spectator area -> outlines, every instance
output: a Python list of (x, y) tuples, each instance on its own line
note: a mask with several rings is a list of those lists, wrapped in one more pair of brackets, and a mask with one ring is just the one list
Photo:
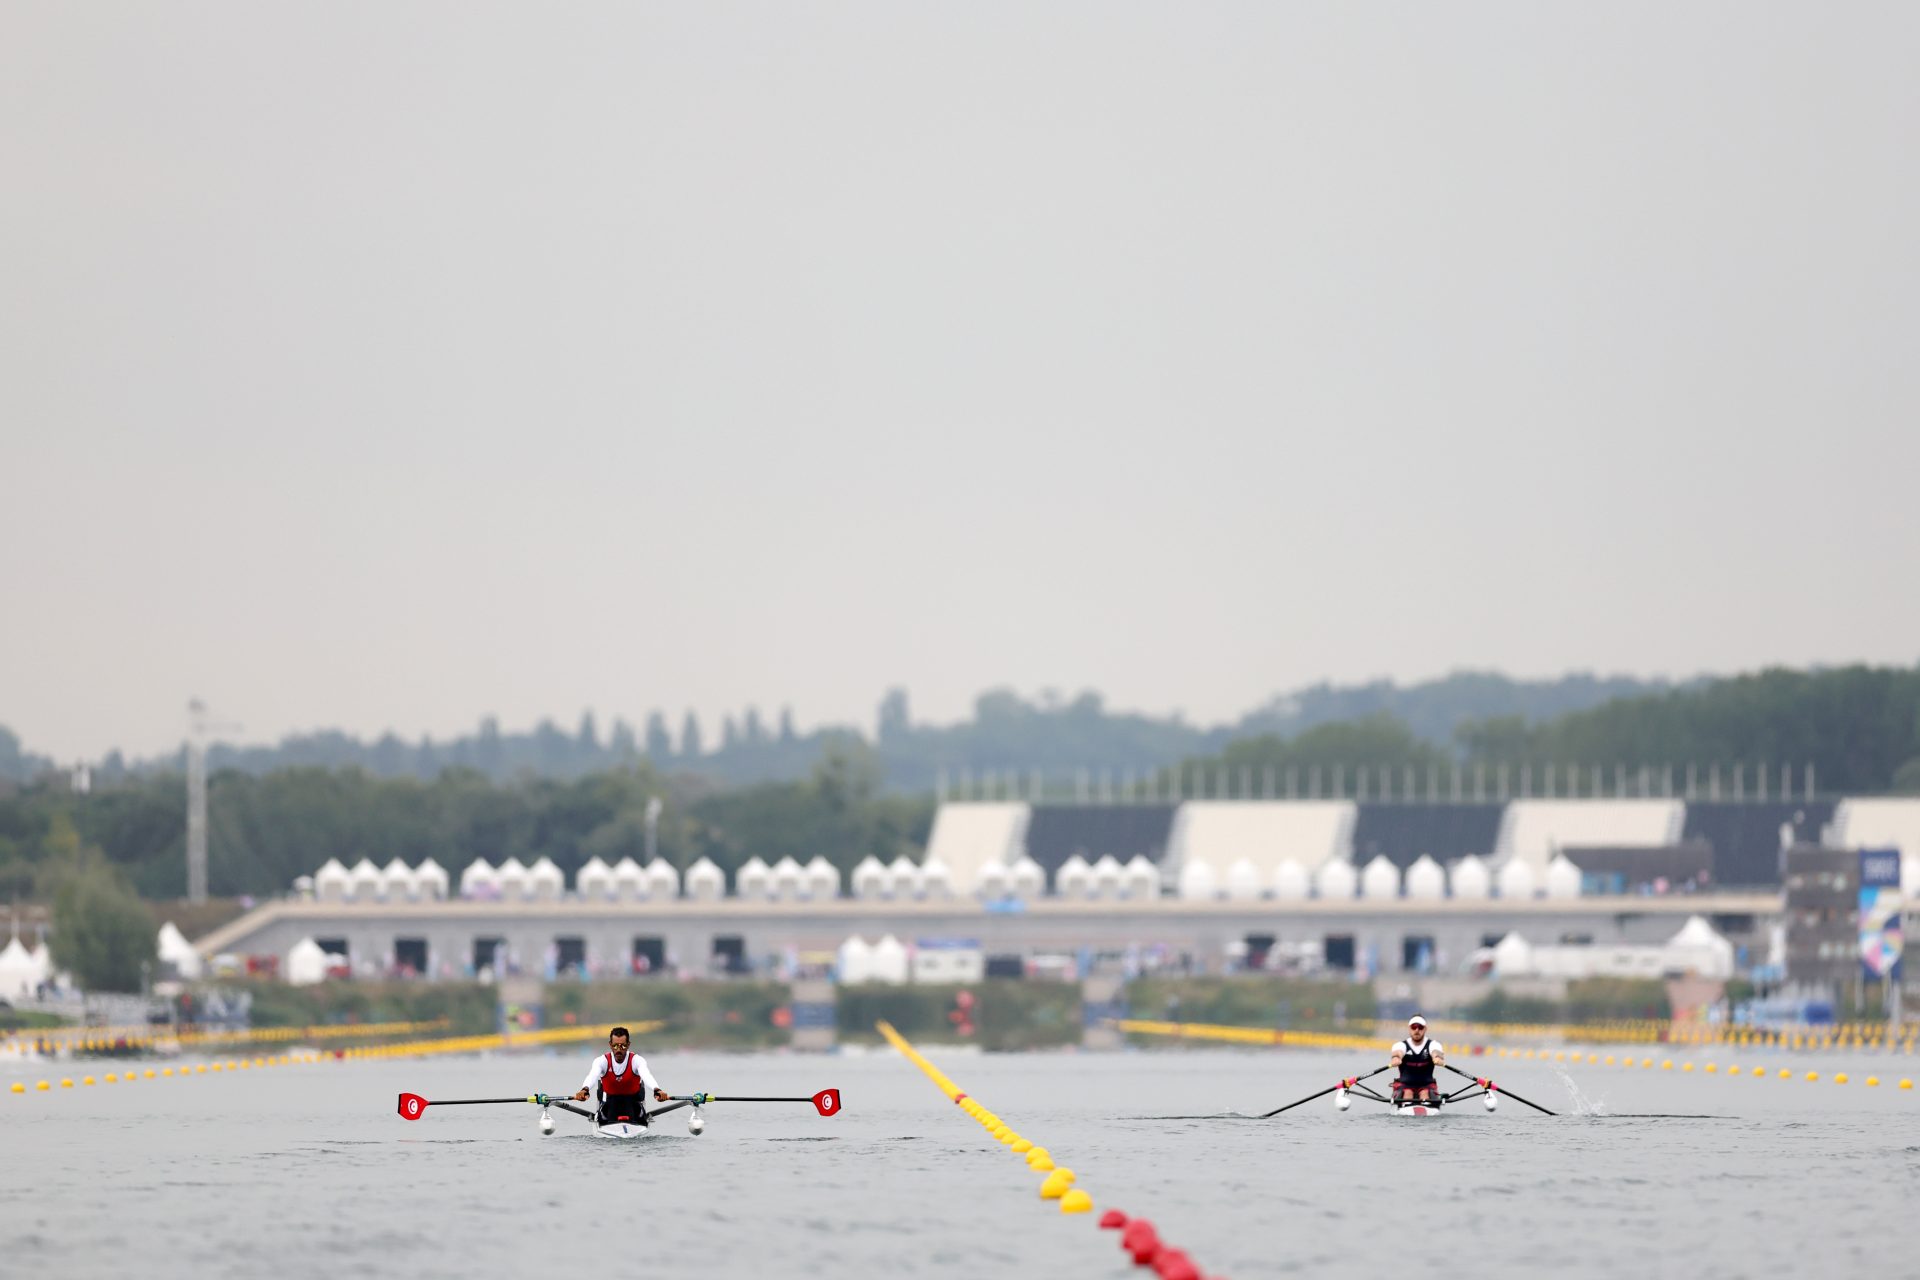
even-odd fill
[(1279, 802), (1198, 801), (1181, 804), (1173, 820), (1167, 864), (1176, 873), (1190, 861), (1203, 862), (1220, 873), (1242, 859), (1250, 862), (1261, 884), (1269, 884), (1276, 867), (1289, 859), (1310, 872), (1332, 859), (1351, 860), (1357, 806), (1349, 800)]
[(1683, 836), (1686, 842), (1704, 841), (1713, 848), (1712, 872), (1714, 885), (1731, 888), (1778, 888), (1782, 883), (1781, 861), (1782, 827), (1791, 828), (1797, 841), (1814, 844), (1831, 821), (1836, 807), (1829, 801), (1690, 801), (1686, 807)]
[(1902, 887), (1910, 897), (1920, 892), (1920, 797), (1861, 798), (1842, 799), (1836, 807), (1826, 843), (1832, 848), (1853, 849), (1899, 849), (1902, 855)]
[(1381, 855), (1403, 871), (1425, 854), (1444, 866), (1469, 855), (1485, 858), (1493, 852), (1499, 833), (1504, 805), (1497, 803), (1425, 803), (1361, 802), (1358, 807), (1352, 840), (1353, 859), (1362, 865)]
[(936, 812), (927, 847), (927, 861), (938, 859), (951, 872), (953, 886), (961, 893), (971, 892), (983, 868), (991, 864), (1010, 865), (1019, 858), (1026, 839), (1032, 808), (1025, 803), (951, 802), (940, 805)]
[(1159, 866), (1164, 862), (1175, 813), (1173, 805), (1114, 804), (1106, 805), (1050, 805), (1033, 807), (1025, 835), (1025, 853), (1045, 871), (1050, 892), (1056, 870), (1070, 857), (1077, 855), (1090, 865), (1107, 855), (1124, 865), (1138, 855)]
[(1518, 858), (1541, 875), (1557, 852), (1568, 847), (1618, 848), (1677, 845), (1680, 841), (1684, 824), (1684, 802), (1672, 799), (1526, 799), (1507, 804), (1494, 850), (1496, 863)]

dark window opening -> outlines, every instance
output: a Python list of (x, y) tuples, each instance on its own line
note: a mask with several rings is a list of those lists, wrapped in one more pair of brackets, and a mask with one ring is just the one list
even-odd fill
[(403, 974), (424, 975), (428, 974), (428, 944), (425, 938), (396, 938), (394, 944), (393, 964), (395, 969)]
[(733, 974), (748, 972), (744, 938), (737, 935), (715, 935), (712, 942), (712, 955), (713, 967), (718, 971)]
[(666, 950), (663, 938), (642, 936), (634, 938), (632, 946), (631, 968), (634, 975), (648, 975), (664, 973), (666, 966)]
[(1323, 946), (1325, 964), (1329, 969), (1350, 972), (1356, 967), (1356, 943), (1353, 935), (1326, 935)]
[(556, 971), (557, 975), (584, 974), (586, 969), (586, 951), (584, 939), (577, 937), (562, 937), (556, 939)]

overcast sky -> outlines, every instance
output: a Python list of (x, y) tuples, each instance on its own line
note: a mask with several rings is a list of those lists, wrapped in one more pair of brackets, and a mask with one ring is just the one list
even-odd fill
[(801, 723), (870, 719), (887, 684), (910, 687), (916, 718), (957, 718), (985, 686), (1098, 688), (1116, 705), (1216, 721), (1297, 684), (1485, 668), (1680, 675), (1790, 662), (1920, 659), (1920, 4), (926, 4), (0, 3), (0, 721), (61, 758), (177, 745), (195, 693), (257, 741), (312, 727), (448, 736), (494, 712), (508, 726), (599, 716), (792, 705)]

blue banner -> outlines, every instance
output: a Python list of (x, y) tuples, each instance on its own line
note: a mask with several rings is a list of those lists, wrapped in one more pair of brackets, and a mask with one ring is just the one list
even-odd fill
[(1900, 979), (1904, 942), (1902, 916), (1904, 903), (1901, 888), (1901, 852), (1897, 849), (1862, 850), (1860, 854), (1859, 924), (1860, 952), (1864, 975), (1868, 980)]

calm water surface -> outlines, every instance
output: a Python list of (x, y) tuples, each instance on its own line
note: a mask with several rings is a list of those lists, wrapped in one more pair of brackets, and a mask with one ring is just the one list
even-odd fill
[[(714, 1104), (699, 1139), (669, 1116), (658, 1135), (626, 1144), (586, 1137), (583, 1121), (557, 1113), (558, 1135), (540, 1138), (533, 1107), (454, 1107), (409, 1124), (394, 1113), (401, 1089), (441, 1098), (557, 1091), (577, 1085), (587, 1055), (334, 1063), (0, 1097), (0, 1275), (52, 1277), (471, 1276), (580, 1275), (611, 1263), (657, 1276), (1134, 1276), (1111, 1235), (1038, 1201), (1035, 1176), (891, 1052), (831, 1057), (657, 1055), (651, 1065), (674, 1091), (809, 1093), (832, 1084), (844, 1090), (845, 1114), (825, 1120), (805, 1106)], [(968, 1090), (1075, 1170), (1097, 1204), (1148, 1216), (1211, 1275), (1349, 1276), (1428, 1257), (1450, 1274), (1479, 1277), (1724, 1277), (1907, 1272), (1896, 1232), (1920, 1196), (1920, 1094), (1890, 1087), (1915, 1061), (1757, 1056), (1745, 1064), (1879, 1073), (1882, 1087), (1581, 1066), (1565, 1076), (1541, 1062), (1482, 1063), (1514, 1089), (1560, 1111), (1580, 1102), (1614, 1114), (1546, 1118), (1509, 1102), (1494, 1116), (1466, 1106), (1434, 1123), (1394, 1121), (1360, 1103), (1343, 1117), (1325, 1099), (1269, 1122), (1153, 1118), (1273, 1107), (1365, 1066), (1350, 1055), (1217, 1052), (979, 1056), (932, 1048), (929, 1055)], [(49, 1073), (23, 1064), (0, 1063), (0, 1088)], [(1633, 1112), (1698, 1113), (1706, 1118), (1631, 1119)]]

